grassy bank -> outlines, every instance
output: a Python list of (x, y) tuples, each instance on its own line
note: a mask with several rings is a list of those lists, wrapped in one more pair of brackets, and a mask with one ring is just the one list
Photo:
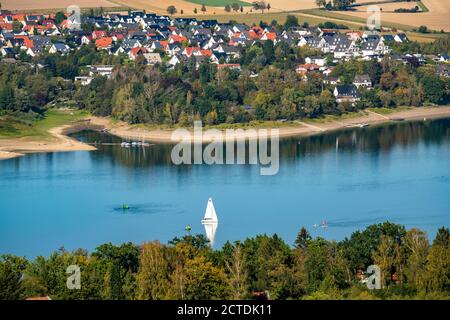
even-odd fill
[(77, 110), (62, 110), (50, 109), (45, 114), (43, 119), (29, 121), (23, 120), (11, 115), (0, 117), (0, 139), (5, 138), (23, 138), (25, 137), (35, 139), (47, 139), (51, 137), (49, 130), (52, 128), (62, 126), (80, 120), (88, 115), (87, 113)]

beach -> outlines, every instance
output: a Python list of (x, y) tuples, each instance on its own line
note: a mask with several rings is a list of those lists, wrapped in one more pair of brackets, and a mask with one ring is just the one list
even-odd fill
[[(409, 121), (450, 117), (450, 106), (442, 107), (426, 107), (395, 111), (388, 114), (383, 114), (370, 111), (366, 111), (363, 114), (348, 118), (344, 118), (332, 119), (318, 122), (310, 121), (295, 121), (295, 125), (283, 126), (277, 127), (280, 138), (286, 137), (317, 134), (329, 131), (337, 130), (352, 126), (356, 127), (363, 124), (372, 125), (401, 120)], [(172, 134), (175, 129), (149, 129), (131, 125), (123, 122), (112, 122), (109, 118), (91, 117), (89, 119), (91, 124), (107, 129), (109, 133), (127, 139), (145, 140), (150, 142), (169, 143), (173, 143)], [(251, 138), (255, 136), (251, 134), (241, 135), (237, 134), (234, 138)], [(258, 127), (253, 127), (249, 128), (258, 131)], [(211, 140), (207, 137), (204, 137), (203, 141)], [(270, 135), (271, 128), (266, 131)]]
[(0, 160), (8, 159), (22, 156), (27, 153), (40, 152), (56, 152), (79, 151), (89, 151), (96, 150), (96, 148), (90, 145), (80, 142), (65, 135), (71, 132), (81, 130), (85, 127), (70, 125), (63, 125), (65, 126), (56, 127), (49, 130), (51, 138), (43, 140), (37, 140), (29, 138), (4, 139), (0, 139)]
[[(155, 129), (132, 125), (119, 121), (114, 121), (109, 118), (89, 116), (85, 121), (53, 128), (49, 130), (51, 138), (43, 140), (38, 140), (30, 138), (0, 138), (0, 160), (22, 156), (27, 153), (40, 152), (54, 152), (87, 151), (97, 150), (94, 146), (83, 143), (67, 136), (68, 134), (87, 129), (99, 130), (104, 129), (110, 133), (127, 140), (143, 140), (158, 143), (173, 143), (179, 141), (171, 139), (175, 129)], [(289, 125), (283, 126), (280, 122), (280, 127), (276, 128), (280, 138), (311, 135), (352, 127), (363, 127), (397, 121), (421, 121), (433, 119), (450, 117), (450, 105), (441, 107), (428, 107), (414, 108), (386, 113), (379, 113), (367, 110), (350, 117), (335, 117), (318, 121), (296, 121)], [(234, 135), (233, 140), (258, 138), (258, 127), (251, 127), (254, 133), (238, 133)], [(267, 135), (271, 136), (271, 128), (265, 128)], [(208, 142), (212, 138), (204, 136), (203, 142)], [(188, 129), (189, 133), (192, 134), (192, 129)]]

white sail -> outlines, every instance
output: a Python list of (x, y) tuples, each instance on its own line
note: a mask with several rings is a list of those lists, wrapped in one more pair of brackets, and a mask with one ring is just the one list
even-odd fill
[(205, 212), (204, 219), (202, 219), (202, 224), (204, 225), (207, 239), (209, 240), (211, 248), (213, 246), (216, 233), (218, 226), (218, 219), (214, 206), (213, 202), (211, 198), (209, 198)]
[(213, 247), (217, 229), (218, 227), (218, 223), (216, 222), (212, 222), (210, 223), (204, 223), (205, 230), (207, 239), (208, 239), (211, 247)]
[(209, 222), (218, 222), (217, 214), (216, 213), (213, 202), (211, 198), (209, 198), (207, 206), (205, 211), (205, 215), (203, 221), (202, 219), (202, 223), (204, 222), (208, 223)]

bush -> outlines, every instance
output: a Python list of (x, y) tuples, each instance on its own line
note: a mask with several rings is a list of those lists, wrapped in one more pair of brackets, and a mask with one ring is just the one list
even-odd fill
[(427, 33), (429, 32), (427, 27), (425, 26), (420, 26), (418, 30), (418, 32), (423, 33)]

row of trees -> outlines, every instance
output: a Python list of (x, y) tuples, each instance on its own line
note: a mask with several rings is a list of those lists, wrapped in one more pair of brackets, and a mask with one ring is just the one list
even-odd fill
[(433, 66), (418, 67), (413, 64), (405, 64), (385, 58), (382, 62), (353, 60), (337, 64), (331, 75), (339, 78), (341, 84), (351, 84), (356, 74), (368, 74), (373, 82), (374, 90), (361, 90), (362, 100), (356, 104), (337, 103), (333, 94), (334, 86), (324, 83), (324, 75), (318, 72), (307, 74), (307, 81), (296, 73), (295, 66), (307, 56), (317, 54), (314, 50), (303, 48), (293, 48), (282, 42), (274, 46), (271, 41), (265, 41), (241, 52), (241, 58), (235, 62), (239, 62), (243, 71), (227, 70), (217, 70), (216, 66), (204, 61), (197, 70), (195, 57), (191, 57), (187, 63), (177, 65), (174, 70), (166, 70), (164, 66), (152, 67), (137, 64), (118, 67), (110, 80), (96, 79), (90, 86), (78, 88), (74, 98), (83, 106), (93, 112), (103, 115), (112, 115), (120, 119), (133, 123), (149, 122), (154, 123), (189, 125), (196, 119), (201, 119), (209, 124), (246, 122), (253, 119), (260, 120), (294, 119), (306, 117), (313, 118), (328, 114), (338, 115), (344, 112), (360, 110), (369, 107), (421, 106), (428, 103), (445, 104), (449, 101), (449, 81), (441, 78), (436, 74)]
[[(0, 259), (0, 299), (22, 299), (26, 297), (48, 295), (53, 299), (249, 299), (259, 292), (267, 291), (272, 299), (377, 299), (450, 298), (450, 238), (448, 228), (441, 228), (430, 246), (426, 233), (418, 229), (405, 230), (403, 226), (386, 222), (368, 227), (339, 242), (329, 241), (319, 237), (312, 239), (307, 230), (301, 229), (293, 246), (289, 245), (276, 235), (270, 236), (262, 235), (232, 243), (228, 242), (219, 250), (210, 249), (204, 236), (186, 236), (174, 239), (166, 245), (153, 241), (139, 246), (129, 243), (117, 246), (110, 244), (101, 245), (92, 254), (80, 249), (72, 252), (60, 249), (46, 258), (40, 256), (32, 261), (12, 255), (3, 255)], [(361, 282), (362, 272), (373, 263), (380, 267), (382, 289), (371, 291)], [(68, 276), (66, 272), (69, 265), (78, 265), (81, 270), (81, 289), (71, 291), (66, 285)]]
[(346, 10), (357, 1), (353, 0), (334, 0), (330, 1), (322, 0), (315, 0), (316, 5), (320, 8), (321, 7), (322, 7), (328, 10)]

